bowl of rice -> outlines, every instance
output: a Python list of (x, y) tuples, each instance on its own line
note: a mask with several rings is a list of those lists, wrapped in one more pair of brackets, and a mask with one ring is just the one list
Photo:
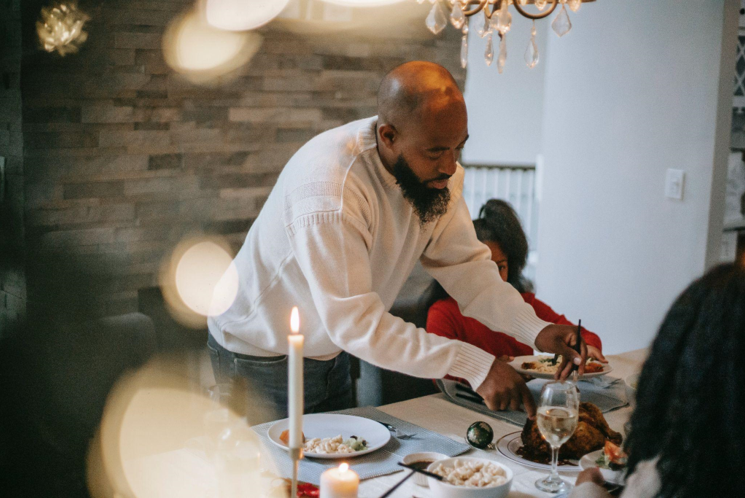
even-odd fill
[(438, 460), (428, 466), (427, 471), (444, 477), (441, 481), (431, 477), (427, 478), (432, 495), (436, 498), (506, 498), (510, 490), (513, 478), (513, 472), (507, 467), (495, 461), (481, 458), (465, 457)]

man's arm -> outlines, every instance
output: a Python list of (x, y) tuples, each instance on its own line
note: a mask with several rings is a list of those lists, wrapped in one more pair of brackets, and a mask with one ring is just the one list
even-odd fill
[(447, 374), (466, 379), (475, 387), (482, 383), (494, 361), (494, 356), (472, 345), (430, 334), (388, 313), (378, 294), (372, 291), (372, 273), (367, 247), (373, 240), (364, 223), (357, 218), (341, 211), (333, 211), (299, 216), (286, 228), (296, 260), (309, 284), (315, 306), (332, 341), (341, 348), (375, 365), (419, 377), (440, 378)]

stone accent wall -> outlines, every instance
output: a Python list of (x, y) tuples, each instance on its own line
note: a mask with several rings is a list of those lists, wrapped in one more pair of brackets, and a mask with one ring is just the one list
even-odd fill
[(21, 67), (21, 0), (0, 0), (0, 156), (5, 157), (5, 185), (0, 183), (5, 198), (0, 204), (0, 339), (6, 338), (14, 326), (19, 324), (25, 313), (26, 305), (26, 287), (25, 270), (23, 262), (23, 153), (22, 149), (20, 73)]
[[(161, 49), (162, 34), (170, 19), (195, 2), (191, 0), (110, 0), (82, 7), (91, 15), (88, 40), (79, 54), (64, 57), (38, 52), (23, 61), (23, 149), (25, 165), (25, 219), (30, 269), (45, 252), (54, 251), (74, 255), (81, 267), (100, 283), (99, 302), (89, 304), (102, 316), (137, 310), (137, 289), (156, 285), (159, 267), (176, 243), (189, 233), (222, 234), (238, 249), (287, 160), (303, 143), (320, 132), (375, 113), (375, 95), (380, 78), (391, 68), (407, 60), (422, 59), (447, 64), (462, 84), (465, 74), (458, 66), (460, 37), (452, 28), (436, 38), (424, 30), (425, 8), (415, 22), (370, 34), (365, 32), (296, 34), (275, 23), (261, 31), (265, 39), (260, 51), (232, 82), (213, 88), (193, 85), (165, 65)], [(30, 276), (29, 301), (35, 293)]]

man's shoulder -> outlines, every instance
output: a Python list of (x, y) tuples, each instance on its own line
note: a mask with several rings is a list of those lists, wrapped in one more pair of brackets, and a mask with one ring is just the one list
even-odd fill
[(325, 132), (315, 137), (303, 146), (289, 161), (283, 174), (284, 180), (282, 188), (284, 192), (286, 223), (300, 216), (320, 212), (335, 211), (341, 209), (345, 192), (353, 191), (355, 199), (364, 199), (366, 188), (364, 178), (352, 171), (354, 164), (365, 154), (376, 154), (374, 138), (375, 118), (366, 118)]
[(374, 124), (375, 118), (365, 118), (321, 133), (302, 146), (285, 166), (292, 172), (291, 184), (300, 185), (309, 182), (325, 181), (330, 182), (343, 182), (348, 170), (359, 156), (370, 149), (369, 133)]

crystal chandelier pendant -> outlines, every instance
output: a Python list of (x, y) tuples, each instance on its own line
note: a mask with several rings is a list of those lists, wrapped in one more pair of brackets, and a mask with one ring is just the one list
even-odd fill
[(455, 0), (450, 17), (450, 20), (452, 24), (456, 29), (460, 29), (463, 25), (466, 19), (464, 14), (460, 0)]
[(532, 28), (530, 41), (524, 56), (525, 61), (528, 67), (531, 68), (535, 67), (539, 61), (539, 57), (538, 48), (536, 41), (536, 34), (535, 21)]
[(502, 34), (500, 42), (500, 49), (498, 58), (497, 63), (497, 67), (499, 74), (502, 74), (506, 61), (507, 57), (506, 40), (506, 36)]
[(429, 14), (426, 19), (425, 23), (429, 30), (434, 34), (439, 34), (447, 25), (447, 18), (445, 13), (442, 7), (438, 1), (433, 6)]
[(484, 18), (483, 25), (479, 25), (477, 32), (478, 35), (482, 38), (486, 36), (486, 35), (490, 30), (490, 20), (486, 12), (486, 6), (483, 10), (483, 16)]
[(573, 12), (577, 12), (580, 8), (582, 3), (582, 0), (568, 0), (567, 4), (568, 4), (570, 8)]
[(492, 38), (492, 32), (488, 32), (486, 39), (486, 50), (484, 56), (485, 62), (487, 66), (490, 66), (493, 61), (494, 55), (493, 45)]
[(496, 26), (493, 26), (495, 30), (502, 35), (506, 34), (511, 28), (512, 19), (512, 15), (508, 10), (508, 2), (505, 0), (503, 0), (500, 10), (497, 16), (493, 16), (492, 20), (496, 19)]
[(536, 8), (541, 11), (545, 9), (547, 5), (547, 1), (549, 0), (535, 0), (534, 4)]
[(463, 25), (461, 30), (463, 34), (468, 34), (469, 30), (469, 21), (467, 17), (466, 20), (464, 24)]
[(559, 37), (561, 37), (568, 33), (571, 29), (572, 25), (567, 12), (565, 5), (562, 5), (561, 11), (559, 13), (554, 19), (551, 24), (552, 28)]
[(466, 68), (468, 60), (468, 36), (465, 32), (462, 37), (462, 41), (460, 55), (460, 60), (462, 68)]

